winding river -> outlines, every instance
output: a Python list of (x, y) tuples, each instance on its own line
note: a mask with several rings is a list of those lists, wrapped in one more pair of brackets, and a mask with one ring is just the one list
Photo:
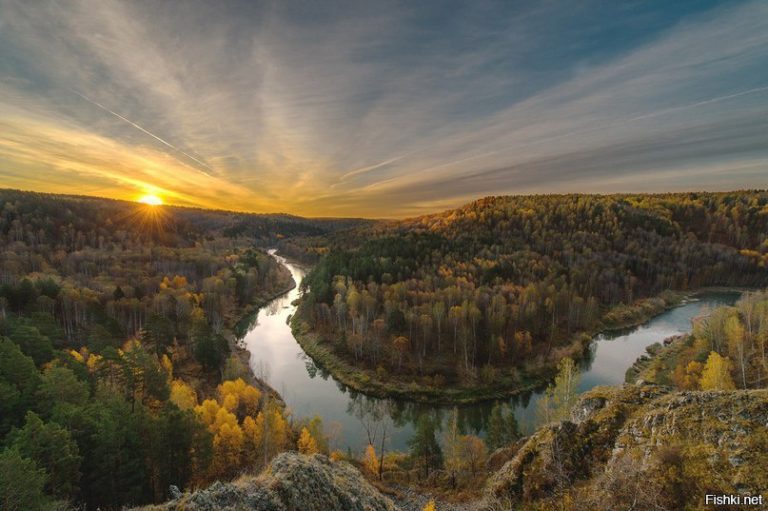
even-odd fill
[[(424, 413), (434, 414), (443, 422), (454, 407), (428, 405), (390, 399), (383, 400), (366, 396), (347, 388), (313, 363), (293, 337), (288, 321), (295, 308), (290, 304), (300, 296), (298, 287), (272, 301), (252, 317), (247, 332), (239, 341), (251, 352), (250, 364), (255, 374), (263, 378), (280, 393), (295, 417), (322, 417), (326, 431), (330, 433), (332, 448), (361, 452), (367, 444), (365, 411), (375, 406), (385, 409), (390, 421), (388, 445), (390, 449), (405, 450), (417, 418)], [(714, 307), (736, 302), (739, 293), (704, 293), (696, 299), (661, 314), (635, 328), (596, 336), (590, 347), (591, 354), (583, 364), (580, 390), (585, 391), (597, 385), (610, 385), (623, 383), (626, 371), (645, 350), (647, 346), (673, 335), (690, 331), (692, 318)], [(483, 434), (493, 402), (458, 406), (460, 426), (465, 433)], [(532, 392), (510, 400), (522, 429), (531, 429), (540, 392)], [(286, 260), (271, 250), (271, 254), (290, 270), (296, 282), (300, 283), (306, 273), (301, 267)]]

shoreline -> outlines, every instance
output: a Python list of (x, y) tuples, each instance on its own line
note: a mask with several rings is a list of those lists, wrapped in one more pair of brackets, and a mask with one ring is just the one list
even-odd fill
[[(317, 333), (311, 330), (307, 321), (303, 319), (306, 312), (302, 309), (304, 302), (300, 301), (290, 321), (291, 329), (294, 337), (304, 351), (318, 367), (328, 372), (337, 381), (358, 392), (380, 398), (396, 398), (418, 403), (428, 403), (444, 405), (462, 405), (509, 398), (544, 388), (552, 379), (554, 368), (544, 367), (539, 371), (526, 374), (514, 381), (501, 379), (492, 385), (483, 384), (464, 387), (437, 387), (424, 385), (415, 381), (383, 380), (373, 370), (356, 367), (337, 355)], [(684, 291), (667, 290), (654, 297), (639, 300), (629, 306), (624, 305), (607, 311), (594, 331), (575, 333), (568, 347), (585, 350), (600, 334), (635, 328), (661, 314), (686, 303), (701, 294), (723, 292), (743, 293), (750, 288), (732, 288), (721, 286), (710, 286)], [(610, 318), (617, 315), (622, 317)]]

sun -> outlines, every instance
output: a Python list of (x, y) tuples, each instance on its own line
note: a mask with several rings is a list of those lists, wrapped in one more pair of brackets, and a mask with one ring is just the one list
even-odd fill
[(158, 206), (163, 204), (163, 200), (156, 195), (147, 194), (142, 196), (138, 200), (138, 202), (144, 204), (152, 206)]

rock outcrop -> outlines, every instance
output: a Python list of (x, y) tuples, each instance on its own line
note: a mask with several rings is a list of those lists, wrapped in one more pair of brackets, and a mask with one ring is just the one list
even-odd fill
[(333, 462), (323, 455), (306, 456), (291, 452), (281, 454), (272, 461), (270, 468), (260, 475), (243, 477), (231, 483), (217, 482), (205, 489), (182, 495), (162, 505), (146, 507), (143, 511), (320, 511), (397, 511), (398, 509), (391, 500), (380, 493), (352, 466), (344, 462)]
[(675, 392), (666, 387), (642, 384), (597, 388), (584, 394), (572, 411), (571, 420), (543, 427), (516, 448), (516, 452), (489, 480), (485, 505), (487, 509), (507, 508), (536, 502), (540, 509), (548, 509), (546, 501), (559, 509), (563, 502), (577, 502), (589, 509), (616, 509), (626, 501), (637, 509), (679, 509), (708, 492), (759, 495), (768, 482), (768, 390)]

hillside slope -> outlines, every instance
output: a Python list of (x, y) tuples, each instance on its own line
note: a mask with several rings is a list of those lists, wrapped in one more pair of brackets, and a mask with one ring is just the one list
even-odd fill
[(305, 278), (306, 294), (301, 311), (312, 332), (329, 352), (357, 370), (371, 383), (355, 387), (366, 392), (389, 387), (438, 392), (447, 387), (481, 391), (495, 385), (517, 390), (548, 380), (560, 358), (582, 356), (584, 340), (603, 328), (632, 324), (669, 306), (668, 290), (683, 292), (705, 286), (760, 286), (768, 283), (768, 194), (764, 191), (646, 195), (580, 195), (491, 197), (479, 200), (458, 209), (402, 221), (384, 222), (334, 235), (329, 254)]

